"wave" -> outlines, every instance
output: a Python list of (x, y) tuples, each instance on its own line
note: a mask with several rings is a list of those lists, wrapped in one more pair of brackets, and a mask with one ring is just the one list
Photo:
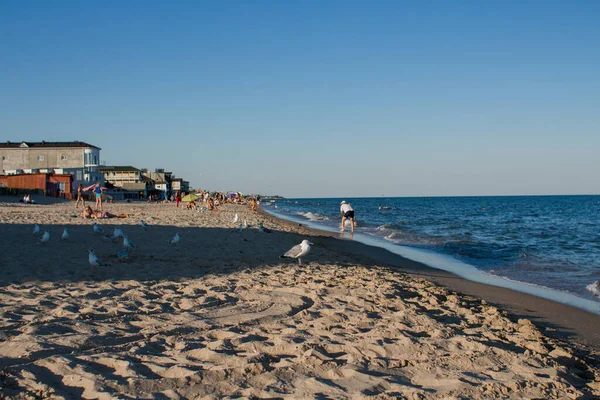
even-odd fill
[(407, 229), (407, 224), (402, 222), (399, 222), (395, 223), (390, 223), (378, 226), (377, 225), (376, 231), (398, 230)]
[(600, 298), (600, 281), (595, 281), (595, 282), (586, 286), (586, 289), (589, 291), (595, 296)]
[(403, 236), (401, 233), (397, 232), (393, 232), (387, 236), (386, 235), (386, 239), (390, 240), (399, 238)]
[(297, 212), (297, 214), (302, 216), (311, 221), (318, 221), (329, 220), (329, 217), (326, 216), (321, 214), (309, 212)]

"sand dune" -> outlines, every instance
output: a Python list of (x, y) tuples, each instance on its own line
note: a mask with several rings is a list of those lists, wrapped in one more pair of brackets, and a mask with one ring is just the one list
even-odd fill
[[(600, 393), (599, 370), (592, 363), (594, 354), (543, 335), (528, 319), (517, 319), (475, 297), (459, 295), (429, 281), (332, 251), (316, 233), (233, 205), (216, 212), (201, 213), (177, 209), (172, 205), (133, 203), (109, 205), (110, 212), (128, 212), (132, 218), (99, 221), (105, 234), (94, 234), (91, 222), (77, 217), (72, 203), (29, 206), (4, 203), (0, 206), (2, 273), (0, 284), (0, 388), (3, 396), (11, 398), (290, 398), (449, 398), (592, 398)], [(277, 256), (310, 235), (315, 245), (300, 267), (294, 260), (282, 262)], [(116, 256), (123, 243), (104, 238), (118, 224), (137, 246), (125, 262)], [(51, 231), (51, 241), (44, 245), (31, 232), (35, 223)], [(90, 247), (108, 265), (93, 271), (87, 260)], [(235, 212), (253, 226), (240, 232), (232, 221)], [(175, 247), (166, 242), (178, 231), (182, 242)], [(254, 229), (262, 221), (274, 232), (267, 234)], [(59, 240), (64, 226), (69, 228), (70, 241)], [(145, 230), (139, 225), (141, 218), (151, 225)]]

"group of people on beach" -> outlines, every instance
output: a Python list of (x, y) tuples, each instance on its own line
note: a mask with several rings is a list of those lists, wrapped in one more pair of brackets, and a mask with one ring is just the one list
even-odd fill
[[(198, 210), (198, 206), (196, 200), (204, 204), (200, 208), (201, 211), (218, 211), (221, 205), (227, 204), (250, 205), (252, 211), (255, 212), (259, 203), (259, 197), (249, 197), (237, 192), (235, 193), (213, 192), (198, 190), (194, 193), (189, 193), (193, 195), (189, 197), (184, 206), (182, 203), (181, 207), (187, 209)], [(185, 192), (176, 191), (176, 193), (171, 197), (171, 201), (175, 202), (177, 208), (179, 208), (181, 203), (185, 200), (186, 196)]]
[[(102, 210), (102, 192), (107, 189), (101, 186), (99, 182), (84, 188), (82, 184), (79, 185), (77, 192), (76, 209), (81, 201), (83, 208), (82, 218), (127, 218), (128, 214), (112, 214)], [(226, 194), (222, 192), (211, 192), (198, 190), (193, 199), (187, 202), (185, 208), (190, 209), (197, 209), (195, 199), (199, 199), (207, 205), (202, 210), (218, 211), (218, 207), (222, 204), (249, 204), (251, 208), (252, 212), (256, 212), (259, 201), (256, 197), (245, 198), (241, 193)], [(351, 225), (351, 231), (354, 232), (354, 210), (350, 204), (343, 200), (340, 206), (340, 213), (342, 218), (341, 229), (342, 234), (345, 230), (345, 223), (348, 219)], [(85, 202), (83, 198), (83, 191), (93, 190), (96, 202), (96, 210), (92, 210), (90, 206), (85, 207)], [(185, 196), (185, 193), (177, 191), (171, 198), (176, 203), (176, 207), (179, 207), (182, 200)], [(29, 202), (27, 194), (22, 202)]]
[(77, 191), (76, 208), (78, 208), (80, 201), (85, 210), (85, 205), (84, 192), (91, 190), (94, 194), (95, 200), (95, 207), (101, 211), (102, 209), (102, 197), (103, 191), (107, 189), (101, 186), (99, 182), (96, 183), (84, 188), (82, 184), (79, 184)]

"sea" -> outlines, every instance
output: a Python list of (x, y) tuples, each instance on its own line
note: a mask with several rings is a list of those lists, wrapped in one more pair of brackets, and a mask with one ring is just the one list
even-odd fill
[(266, 211), (283, 218), (330, 231), (339, 231), (341, 226), (340, 203), (344, 199), (355, 209), (356, 225), (352, 239), (379, 246), (434, 267), (448, 270), (466, 278), (516, 289), (571, 304), (600, 313), (600, 195), (581, 195), (577, 196), (422, 197), (330, 198), (265, 199), (260, 203)]

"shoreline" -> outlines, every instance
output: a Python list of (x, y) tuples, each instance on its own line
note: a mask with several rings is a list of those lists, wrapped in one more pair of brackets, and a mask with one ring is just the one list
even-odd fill
[[(585, 346), (600, 349), (600, 315), (591, 312), (577, 307), (508, 288), (473, 281), (444, 270), (429, 266), (420, 262), (411, 260), (384, 248), (346, 239), (340, 239), (338, 233), (306, 226), (302, 224), (304, 229), (341, 242), (355, 242), (354, 249), (335, 242), (331, 242), (331, 248), (335, 251), (345, 252), (355, 256), (370, 259), (372, 263), (393, 267), (412, 275), (427, 279), (451, 290), (480, 298), (501, 307), (515, 316), (522, 316), (532, 319), (534, 323), (545, 330), (546, 334), (555, 338), (574, 340)], [(261, 207), (260, 212), (269, 217), (276, 219), (293, 227), (299, 224), (273, 214)]]
[[(111, 213), (128, 213), (131, 218), (96, 220), (104, 232), (95, 234), (90, 220), (83, 220), (73, 202), (34, 206), (12, 204), (0, 197), (0, 254), (5, 263), (0, 285), (0, 394), (9, 398), (45, 397), (60, 398), (221, 398), (229, 396), (244, 398), (431, 398), (593, 398), (600, 394), (600, 356), (595, 336), (587, 336), (583, 325), (569, 325), (584, 312), (518, 293), (477, 284), (403, 258), (379, 248), (333, 237), (329, 232), (314, 230), (259, 211), (253, 214), (247, 206), (228, 205), (213, 213), (176, 209), (174, 204), (116, 203), (104, 207)], [(315, 244), (301, 266), (294, 260), (281, 260), (278, 256), (307, 237)], [(118, 225), (138, 247), (130, 250), (126, 260), (117, 257), (123, 242), (109, 237)], [(53, 235), (46, 245), (30, 232), (36, 223)], [(93, 270), (87, 260), (92, 247), (103, 265)], [(167, 243), (177, 231), (182, 237), (177, 247)], [(69, 228), (69, 241), (59, 239), (64, 227)], [(260, 233), (256, 227), (262, 221), (271, 233)], [(590, 331), (596, 331), (596, 319), (587, 317)], [(239, 231), (239, 222), (246, 220), (251, 227)]]
[[(470, 280), (513, 289), (584, 309), (600, 315), (600, 301), (595, 286), (598, 280), (596, 271), (598, 249), (595, 243), (596, 231), (593, 223), (587, 222), (597, 206), (597, 199), (591, 196), (562, 196), (556, 199), (546, 197), (538, 201), (525, 197), (513, 196), (507, 199), (446, 198), (431, 202), (424, 199), (391, 198), (384, 201), (366, 198), (355, 199), (353, 206), (360, 210), (355, 240), (385, 248), (406, 258), (448, 271)], [(321, 199), (299, 200), (290, 199), (273, 203), (267, 202), (263, 204), (266, 210), (282, 217), (324, 229), (339, 232), (338, 199)]]

